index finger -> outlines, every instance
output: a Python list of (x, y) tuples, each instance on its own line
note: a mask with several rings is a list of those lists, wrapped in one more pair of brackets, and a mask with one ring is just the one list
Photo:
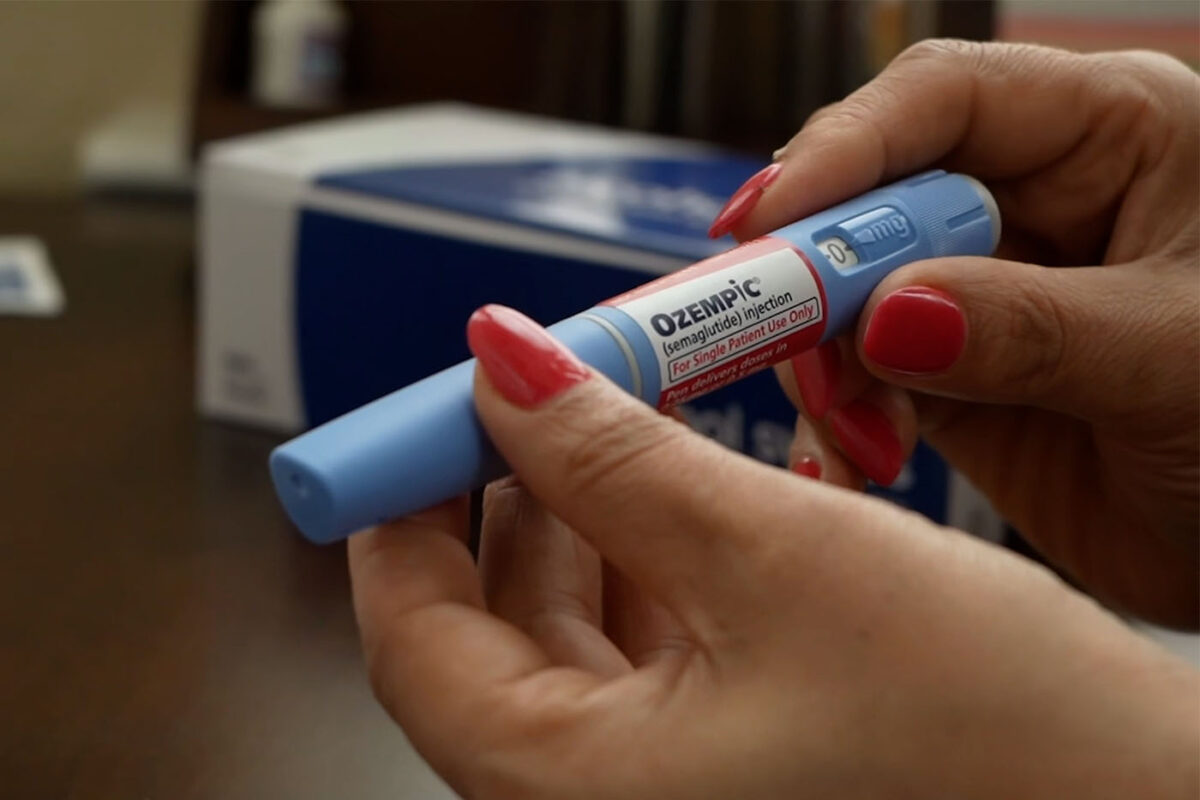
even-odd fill
[(1002, 180), (1033, 172), (1070, 152), (1094, 129), (1096, 118), (1106, 111), (1116, 90), (1111, 71), (1088, 57), (1043, 47), (978, 43), (953, 40), (927, 40), (908, 49), (873, 80), (843, 100), (817, 112), (785, 148), (781, 172), (750, 213), (733, 230), (739, 241), (762, 235), (884, 182), (919, 170), (936, 162), (984, 180)]

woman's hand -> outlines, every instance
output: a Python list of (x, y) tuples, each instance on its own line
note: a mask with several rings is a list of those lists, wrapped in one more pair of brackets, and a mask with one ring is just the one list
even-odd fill
[(720, 447), (644, 406), (577, 361), (535, 324), (509, 309), (490, 307), (472, 317), (468, 336), (479, 363), (475, 401), (488, 433), (519, 477), (488, 488), (478, 570), (466, 547), (468, 509), (462, 501), (352, 537), (350, 551), (355, 603), (374, 686), (380, 699), (432, 766), (465, 798), (953, 798), (1194, 797), (1200, 786), (1197, 676), (1040, 567), (877, 500), (763, 465)]
[(821, 461), (828, 474), (854, 469), (884, 484), (892, 481), (919, 433), (965, 474), (1046, 557), (1104, 601), (1166, 624), (1193, 627), (1198, 623), (1200, 496), (1200, 78), (1168, 57), (1140, 52), (1084, 56), (1037, 47), (937, 41), (914, 46), (860, 91), (816, 114), (785, 148), (777, 176), (740, 220), (722, 222), (740, 238), (755, 237), (890, 179), (934, 166), (975, 175), (993, 189), (1005, 227), (998, 258), (945, 258), (909, 264), (882, 281), (865, 308), (857, 333), (804, 355), (778, 370), (785, 387), (809, 416), (799, 423), (795, 456)]

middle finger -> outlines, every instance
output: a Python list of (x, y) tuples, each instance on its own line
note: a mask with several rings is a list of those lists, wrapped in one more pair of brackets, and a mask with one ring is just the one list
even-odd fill
[(549, 512), (514, 478), (507, 478), (487, 486), (484, 497), (479, 564), (486, 603), (489, 611), (524, 631), (539, 644), (555, 664), (582, 668), (606, 678), (630, 671), (630, 663), (602, 631), (602, 564), (594, 549)]

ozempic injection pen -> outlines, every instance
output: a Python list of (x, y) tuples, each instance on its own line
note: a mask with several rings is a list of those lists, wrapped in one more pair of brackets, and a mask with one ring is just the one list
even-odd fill
[[(550, 327), (549, 331), (587, 363), (645, 402), (664, 408), (675, 405), (802, 352), (851, 328), (872, 290), (888, 273), (909, 262), (940, 256), (991, 254), (1000, 236), (1000, 217), (989, 190), (968, 176), (932, 171), (879, 188), (607, 301)], [(476, 416), (471, 393), (475, 363), (471, 359), (379, 399), (287, 442), (271, 454), (270, 467), (276, 490), (294, 523), (313, 542), (333, 542), (372, 524), (406, 515), (479, 487), (507, 471)]]

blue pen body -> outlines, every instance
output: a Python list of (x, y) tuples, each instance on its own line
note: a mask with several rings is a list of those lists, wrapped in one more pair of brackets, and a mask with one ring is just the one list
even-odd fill
[[(971, 177), (932, 171), (877, 189), (583, 312), (550, 327), (549, 331), (582, 359), (627, 391), (654, 405), (670, 406), (728, 383), (833, 337), (852, 327), (871, 292), (886, 275), (905, 264), (930, 257), (991, 254), (999, 237), (1000, 217), (989, 192)], [(317, 543), (334, 542), (364, 527), (409, 514), (471, 490), (508, 472), (477, 418), (472, 399), (473, 359), (392, 393), (287, 442), (271, 454), (270, 467), (276, 490), (288, 513), (306, 537)]]

